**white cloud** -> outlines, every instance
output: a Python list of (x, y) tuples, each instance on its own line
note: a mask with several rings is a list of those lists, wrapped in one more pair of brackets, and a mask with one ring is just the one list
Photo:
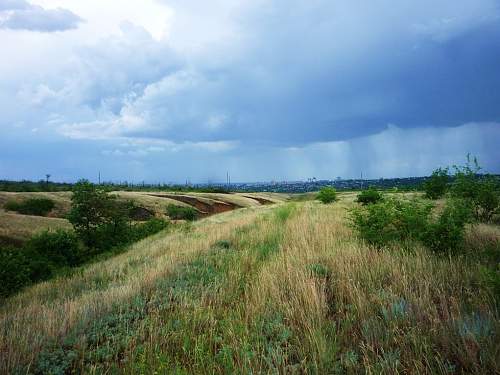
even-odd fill
[(0, 5), (0, 28), (16, 30), (22, 30), (48, 32), (64, 31), (77, 28), (83, 20), (73, 12), (63, 8), (47, 9), (37, 5), (33, 5), (25, 1), (14, 1), (10, 0)]

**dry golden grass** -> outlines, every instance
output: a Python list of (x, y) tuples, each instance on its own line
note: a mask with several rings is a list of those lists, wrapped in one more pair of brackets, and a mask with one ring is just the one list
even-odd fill
[(15, 241), (25, 241), (35, 234), (46, 230), (67, 229), (72, 229), (71, 224), (65, 219), (46, 217), (23, 215), (0, 210), (0, 238), (9, 239)]
[[(264, 267), (249, 293), (249, 308), (280, 310), (297, 330), (302, 338), (303, 350), (318, 364), (317, 369), (321, 369), (321, 358), (328, 358), (332, 343), (317, 333), (330, 321), (334, 321), (338, 348), (336, 355), (342, 359), (348, 353), (356, 353), (356, 363), (350, 363), (343, 369), (371, 373), (391, 372), (431, 373), (438, 372), (445, 373), (452, 368), (461, 371), (486, 374), (499, 370), (496, 361), (500, 346), (495, 340), (499, 333), (498, 313), (488, 292), (477, 285), (477, 268), (458, 260), (440, 259), (421, 248), (416, 248), (414, 253), (396, 253), (392, 249), (377, 251), (357, 242), (345, 224), (345, 211), (342, 203), (332, 208), (309, 202), (299, 215), (292, 218), (288, 224), (281, 253)], [(484, 338), (482, 328), (470, 328), (470, 332), (464, 332), (464, 326), (485, 324), (492, 331)], [(498, 232), (498, 228), (482, 227), (480, 236), (484, 239), (484, 233)]]
[[(375, 250), (358, 241), (347, 225), (345, 210), (353, 204), (352, 193), (331, 206), (310, 202), (244, 209), (210, 217), (194, 224), (192, 231), (156, 235), (132, 246), (128, 252), (84, 269), (74, 276), (40, 284), (11, 299), (0, 309), (0, 372), (8, 372), (20, 364), (35, 366), (38, 353), (53, 339), (58, 349), (71, 332), (76, 333), (70, 348), (77, 358), (68, 370), (84, 373), (305, 373), (430, 374), (467, 373), (490, 374), (499, 372), (500, 330), (497, 306), (489, 290), (481, 281), (478, 266), (463, 259), (439, 257), (418, 246), (404, 253), (398, 249)], [(469, 234), (468, 241), (474, 242), (476, 237), (496, 241), (499, 227), (482, 226)], [(142, 315), (127, 319), (137, 308), (134, 301), (141, 296), (145, 299)], [(97, 345), (90, 338), (96, 331), (105, 331)], [(113, 325), (101, 320), (106, 317), (112, 319)]]
[(54, 217), (63, 217), (69, 212), (71, 203), (71, 192), (24, 192), (20, 193), (14, 192), (0, 192), (0, 208), (3, 208), (6, 202), (11, 201), (21, 202), (31, 198), (45, 198), (50, 199), (54, 202), (55, 206), (49, 216)]
[[(27, 240), (33, 235), (45, 230), (72, 229), (70, 224), (64, 217), (69, 212), (71, 204), (71, 192), (44, 192), (20, 193), (0, 192), (0, 240), (9, 243), (18, 243)], [(158, 217), (165, 218), (167, 205), (173, 205), (185, 207), (189, 207), (189, 204), (165, 197), (159, 196), (171, 193), (130, 192), (118, 191), (112, 193), (122, 200), (131, 200), (139, 206), (145, 208)], [(10, 200), (20, 202), (30, 198), (47, 198), (54, 201), (55, 207), (47, 217), (41, 217), (25, 215), (3, 210), (3, 205)], [(258, 207), (260, 203), (241, 194), (217, 194), (195, 193), (181, 193), (212, 206), (217, 201), (236, 205), (240, 207)], [(252, 194), (257, 197), (263, 197), (279, 203), (284, 200), (286, 196), (275, 194), (264, 194)]]
[(0, 373), (7, 373), (21, 363), (31, 363), (43, 345), (66, 334), (77, 324), (84, 325), (109, 311), (113, 305), (122, 303), (152, 287), (155, 281), (166, 276), (181, 263), (187, 261), (206, 249), (207, 245), (228, 236), (237, 228), (251, 223), (259, 212), (255, 210), (240, 210), (220, 215), (215, 223), (209, 219), (198, 222), (192, 232), (186, 233), (181, 231), (171, 234), (160, 233), (133, 245), (128, 252), (84, 269), (71, 278), (61, 278), (42, 283), (32, 287), (7, 301), (0, 309)]
[(466, 247), (474, 251), (482, 251), (485, 249), (489, 249), (493, 248), (500, 249), (500, 226), (491, 224), (485, 224), (477, 224), (468, 228), (466, 234), (465, 241), (466, 239)]

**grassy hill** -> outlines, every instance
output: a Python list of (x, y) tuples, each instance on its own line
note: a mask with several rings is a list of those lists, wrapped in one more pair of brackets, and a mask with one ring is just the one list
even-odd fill
[[(71, 225), (65, 218), (70, 209), (71, 203), (71, 192), (25, 192), (21, 193), (9, 192), (0, 192), (0, 244), (19, 244), (25, 241), (35, 234), (50, 229), (70, 229)], [(146, 210), (153, 216), (165, 218), (167, 214), (166, 207), (172, 205), (183, 207), (195, 207), (200, 217), (204, 217), (221, 212), (230, 211), (237, 208), (258, 206), (262, 204), (281, 202), (289, 197), (283, 194), (263, 193), (230, 194), (162, 192), (161, 193), (118, 191), (113, 193), (121, 200), (131, 200), (136, 205)], [(4, 205), (8, 202), (21, 202), (31, 198), (46, 198), (52, 200), (56, 207), (45, 217), (20, 214), (16, 212), (4, 210)]]
[[(376, 250), (359, 241), (348, 226), (345, 209), (353, 205), (353, 195), (341, 196), (341, 201), (329, 206), (309, 201), (272, 205), (257, 205), (208, 217), (197, 222), (190, 228), (159, 233), (131, 246), (127, 252), (105, 261), (88, 266), (75, 274), (39, 284), (6, 301), (0, 308), (0, 374), (27, 369), (36, 373), (190, 373), (476, 373), (491, 374), (500, 371), (497, 359), (500, 352), (498, 302), (482, 279), (480, 266), (461, 258), (440, 257), (417, 245), (405, 252), (394, 249)], [(467, 241), (475, 245), (488, 241), (498, 246), (500, 238), (499, 226), (482, 225), (468, 234)]]

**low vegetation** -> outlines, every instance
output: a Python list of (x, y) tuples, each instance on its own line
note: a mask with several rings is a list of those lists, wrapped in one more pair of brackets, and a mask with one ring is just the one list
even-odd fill
[(337, 194), (335, 189), (331, 187), (325, 187), (320, 190), (320, 191), (317, 196), (316, 199), (325, 204), (334, 203), (337, 199)]
[(475, 220), (480, 221), (491, 222), (496, 216), (500, 215), (500, 181), (498, 176), (487, 175), (480, 175), (481, 169), (478, 163), (477, 159), (467, 155), (466, 165), (453, 167), (454, 172), (453, 176), (449, 174), (450, 168), (437, 168), (423, 186), (425, 192), (425, 196), (430, 199), (437, 199), (446, 195), (449, 197), (464, 200), (470, 207)]
[(54, 231), (46, 231), (35, 235), (20, 247), (16, 248), (10, 247), (0, 248), (0, 298), (8, 297), (28, 285), (51, 278), (64, 273), (70, 268), (82, 265), (107, 252), (115, 254), (125, 249), (126, 245), (135, 242), (160, 231), (167, 227), (167, 221), (154, 218), (139, 224), (133, 224), (130, 219), (130, 212), (134, 207), (132, 203), (117, 201), (115, 196), (111, 195), (87, 181), (82, 181), (74, 186), (71, 211), (69, 217), (75, 231), (58, 230)]
[(432, 214), (433, 205), (418, 199), (408, 199), (388, 198), (381, 202), (372, 204), (364, 208), (352, 208), (351, 213), (352, 224), (362, 238), (372, 245), (379, 247), (393, 245), (407, 248), (412, 246), (412, 242), (419, 242), (436, 252), (441, 253), (458, 252), (462, 247), (466, 224), (470, 222), (471, 217), (469, 209), (463, 201), (455, 200), (450, 200), (439, 214)]
[(357, 198), (357, 202), (363, 205), (366, 205), (376, 203), (382, 200), (383, 198), (382, 194), (377, 190), (373, 188), (369, 188), (369, 189), (361, 191), (358, 195)]
[(425, 195), (428, 199), (432, 199), (434, 200), (443, 197), (447, 191), (450, 180), (449, 172), (449, 168), (438, 168), (432, 172), (432, 174), (428, 180), (423, 184)]
[(51, 199), (43, 198), (31, 198), (21, 202), (13, 201), (14, 200), (9, 201), (4, 204), (4, 209), (10, 211), (15, 211), (22, 214), (29, 215), (41, 216), (45, 216), (55, 207), (55, 203)]
[(169, 217), (174, 220), (180, 220), (195, 221), (198, 216), (198, 212), (195, 208), (187, 206), (181, 206), (170, 204), (167, 207), (166, 212)]
[[(442, 199), (431, 200), (418, 194), (384, 194), (384, 198), (358, 205), (353, 194), (337, 194), (333, 204), (304, 200), (232, 211), (164, 231), (132, 244), (115, 256), (78, 268), (78, 272), (63, 273), (7, 299), (0, 308), (0, 373), (63, 374), (67, 373), (196, 374), (300, 373), (323, 374), (455, 374), (500, 374), (498, 358), (500, 351), (500, 228), (491, 217), (476, 214), (476, 190), (483, 185), (483, 176), (475, 175), (471, 190), (456, 187), (464, 181), (458, 176), (450, 183)], [(53, 267), (63, 266), (75, 261), (71, 254), (88, 254), (90, 249), (84, 238), (93, 238), (94, 234), (75, 230), (77, 248), (69, 252), (55, 243), (67, 241), (70, 248), (74, 239), (64, 238), (34, 242), (34, 247), (50, 257)], [(97, 232), (115, 222), (107, 212), (121, 212), (122, 208), (107, 209), (115, 199), (106, 195), (96, 209), (100, 213), (88, 228)], [(12, 273), (8, 281), (13, 285), (24, 284), (27, 273)], [(82, 185), (88, 198), (100, 195), (98, 189)], [(4, 263), (14, 265), (19, 254), (11, 250)], [(152, 220), (143, 225), (157, 225)]]
[[(86, 268), (79, 274), (45, 283), (13, 298), (2, 308), (0, 318), (1, 351), (0, 372), (29, 371), (36, 373), (331, 373), (467, 373), (488, 374), (497, 373), (500, 327), (492, 281), (483, 272), (484, 265), (466, 257), (441, 257), (414, 242), (410, 251), (398, 251), (393, 247), (373, 248), (357, 240), (347, 224), (346, 212), (354, 205), (345, 199), (331, 205), (323, 205), (312, 201), (226, 213), (217, 220), (201, 221), (186, 231), (164, 232), (132, 246), (128, 252)], [(473, 243), (486, 243), (484, 230), (473, 234), (482, 240)], [(492, 228), (488, 236), (499, 240), (500, 230)]]

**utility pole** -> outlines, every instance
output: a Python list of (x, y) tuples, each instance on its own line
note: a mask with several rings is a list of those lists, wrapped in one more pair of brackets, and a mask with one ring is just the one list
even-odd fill
[(50, 174), (46, 174), (46, 183), (47, 187), (49, 183), (49, 180), (51, 176)]
[(98, 175), (98, 184), (101, 185), (101, 175), (99, 170)]

